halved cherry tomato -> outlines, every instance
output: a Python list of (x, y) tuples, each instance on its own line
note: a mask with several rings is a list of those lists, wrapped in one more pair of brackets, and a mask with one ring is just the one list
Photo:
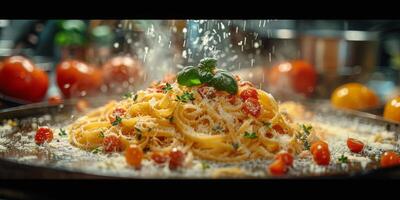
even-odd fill
[(160, 153), (155, 152), (153, 153), (152, 153), (151, 157), (153, 161), (157, 163), (157, 164), (161, 164), (166, 162), (168, 158), (165, 156), (160, 154)]
[(81, 61), (75, 60), (65, 60), (60, 63), (57, 67), (56, 76), (58, 86), (62, 92), (64, 96), (68, 98), (72, 96), (85, 96), (86, 94), (95, 92), (102, 84), (102, 75), (100, 70)]
[(284, 165), (291, 166), (292, 166), (293, 162), (293, 158), (294, 159), (292, 155), (292, 154), (286, 152), (284, 153), (280, 153), (275, 156), (275, 159), (277, 160), (281, 160), (286, 164)]
[(384, 114), (383, 115), (385, 119), (393, 120), (399, 122), (400, 122), (400, 97), (398, 97), (393, 99), (392, 99), (386, 103), (384, 110)]
[(13, 56), (4, 60), (4, 62), (0, 64), (0, 91), (6, 95), (23, 100), (31, 102), (36, 102), (41, 101), (46, 94), (49, 84), (48, 75), (42, 70), (38, 68), (28, 59), (24, 57), (20, 56)]
[(169, 164), (169, 168), (173, 170), (179, 168), (177, 167), (181, 167), (183, 164), (184, 159), (184, 155), (182, 151), (178, 150), (175, 148), (170, 152), (169, 157), (170, 157)]
[(362, 142), (359, 140), (352, 138), (348, 138), (347, 143), (348, 148), (352, 151), (352, 152), (357, 153), (361, 152), (363, 150), (364, 146), (363, 142)]
[(106, 136), (103, 140), (103, 142), (104, 150), (107, 152), (112, 152), (121, 151), (121, 142), (119, 138), (115, 135), (108, 135), (110, 136)]
[(52, 130), (48, 127), (46, 126), (42, 126), (44, 127), (39, 127), (37, 131), (36, 130), (35, 139), (35, 143), (39, 145), (44, 143), (47, 142), (51, 142), (53, 138), (53, 134)]
[(248, 88), (248, 89), (243, 90), (240, 94), (241, 99), (244, 101), (250, 98), (252, 98), (258, 100), (258, 94), (256, 90), (252, 88)]
[(385, 152), (381, 157), (380, 162), (381, 167), (389, 167), (397, 165), (400, 165), (400, 158), (398, 154), (392, 151), (387, 151), (389, 152)]
[(253, 98), (249, 98), (247, 99), (246, 99), (243, 105), (242, 110), (247, 114), (249, 114), (255, 117), (258, 117), (260, 115), (261, 111), (261, 106), (258, 100)]
[(273, 175), (277, 176), (284, 175), (288, 170), (288, 169), (285, 163), (282, 159), (279, 159), (275, 160), (272, 164), (271, 163), (268, 167), (269, 172)]
[(143, 154), (144, 156), (142, 149), (135, 145), (132, 145), (127, 148), (126, 147), (125, 154), (125, 159), (128, 164), (138, 169), (141, 167), (141, 162), (143, 158)]
[(114, 122), (116, 117), (118, 116), (119, 117), (123, 116), (125, 114), (126, 110), (122, 108), (116, 108), (109, 117), (109, 121), (112, 123)]
[(314, 161), (319, 165), (328, 165), (330, 162), (330, 152), (327, 143), (320, 141), (316, 141), (318, 142), (313, 143), (310, 150), (313, 155)]
[(278, 124), (275, 125), (271, 127), (280, 134), (285, 134), (285, 132), (283, 128)]
[(60, 104), (64, 101), (63, 100), (60, 96), (56, 95), (57, 96), (52, 96), (48, 98), (48, 103), (52, 105), (55, 105)]

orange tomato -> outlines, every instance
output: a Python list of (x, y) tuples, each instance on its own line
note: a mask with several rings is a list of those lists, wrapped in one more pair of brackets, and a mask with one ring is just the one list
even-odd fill
[(286, 165), (283, 160), (279, 159), (275, 160), (272, 164), (271, 163), (268, 167), (269, 172), (273, 175), (280, 176), (280, 175), (284, 175), (287, 171), (288, 170)]
[(355, 153), (358, 153), (362, 151), (364, 147), (364, 144), (359, 140), (352, 138), (348, 138), (347, 143), (347, 145), (350, 150)]
[(397, 165), (400, 165), (400, 158), (398, 154), (392, 151), (387, 151), (389, 152), (385, 152), (381, 157), (380, 163), (381, 167), (389, 167)]
[(292, 166), (293, 162), (293, 158), (294, 159), (292, 155), (291, 154), (286, 152), (287, 153), (280, 153), (275, 156), (275, 159), (277, 160), (281, 160), (286, 164), (284, 165), (291, 166)]
[(100, 70), (81, 61), (75, 60), (69, 59), (71, 60), (66, 60), (61, 62), (57, 67), (56, 76), (58, 86), (62, 92), (64, 96), (68, 98), (72, 96), (83, 96), (87, 94), (95, 91), (101, 86), (102, 82), (102, 78)]
[(319, 165), (328, 165), (330, 162), (330, 152), (328, 146), (328, 144), (322, 141), (318, 141), (313, 143), (310, 149), (310, 151), (312, 154), (315, 162)]
[(273, 87), (277, 87), (283, 90), (288, 88), (288, 87), (295, 91), (295, 92), (303, 94), (307, 96), (311, 95), (315, 90), (317, 78), (317, 74), (315, 70), (312, 65), (307, 62), (303, 60), (293, 60), (293, 61), (281, 63), (273, 67), (267, 71), (267, 75), (269, 84)]
[(364, 109), (373, 108), (379, 106), (379, 101), (378, 97), (374, 92), (374, 91), (363, 85), (359, 83), (347, 83), (335, 89), (331, 96), (331, 102), (334, 107), (360, 110)]
[(37, 102), (42, 100), (46, 94), (48, 89), (49, 83), (48, 75), (42, 70), (38, 68), (28, 59), (24, 57), (20, 56), (13, 56), (4, 60), (4, 62), (0, 64), (0, 91), (6, 95), (23, 100), (31, 102)]
[(383, 115), (385, 119), (393, 120), (399, 122), (400, 122), (400, 97), (397, 97), (387, 102), (384, 109), (384, 113)]
[(138, 169), (141, 167), (141, 162), (143, 158), (143, 154), (144, 156), (142, 149), (135, 145), (130, 145), (125, 151), (125, 158), (127, 163), (132, 166)]

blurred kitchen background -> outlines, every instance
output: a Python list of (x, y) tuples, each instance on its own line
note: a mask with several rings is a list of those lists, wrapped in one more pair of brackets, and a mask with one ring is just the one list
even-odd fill
[[(183, 66), (196, 64), (204, 56), (218, 58), (220, 67), (228, 69), (242, 75), (244, 79), (254, 81), (256, 86), (267, 90), (278, 96), (295, 98), (290, 88), (284, 87), (285, 83), (278, 87), (271, 87), (275, 84), (272, 69), (282, 62), (301, 61), (312, 67), (315, 72), (316, 83), (311, 90), (299, 91), (299, 98), (314, 98), (329, 99), (333, 90), (344, 83), (357, 82), (364, 84), (375, 91), (383, 103), (389, 99), (399, 95), (400, 45), (400, 21), (396, 20), (266, 20), (259, 20), (0, 20), (0, 61), (17, 54), (29, 59), (39, 68), (43, 69), (49, 76), (49, 87), (42, 101), (55, 97), (66, 98), (56, 80), (56, 68), (61, 61), (68, 59), (80, 60), (95, 68), (102, 69), (103, 77), (114, 77), (115, 70), (105, 71), (106, 65), (124, 65), (123, 60), (118, 64), (109, 60), (113, 58), (127, 56), (140, 63), (138, 69), (132, 74), (123, 70), (130, 77), (135, 76), (135, 79), (122, 80), (119, 85), (105, 80), (98, 89), (100, 95), (114, 95), (144, 87), (154, 80), (171, 78)], [(20, 105), (29, 102), (1, 93), (0, 109)], [(306, 74), (296, 82), (308, 81), (313, 78)], [(81, 91), (78, 96), (92, 95)]]

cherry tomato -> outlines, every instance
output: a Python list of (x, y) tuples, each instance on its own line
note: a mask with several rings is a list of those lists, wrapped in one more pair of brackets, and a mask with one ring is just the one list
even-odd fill
[(348, 138), (347, 143), (348, 148), (352, 151), (352, 152), (357, 153), (361, 152), (363, 150), (364, 146), (363, 142), (362, 142), (359, 140), (352, 138)]
[(56, 76), (58, 86), (62, 92), (64, 96), (68, 98), (72, 96), (85, 96), (86, 94), (95, 92), (102, 84), (102, 78), (101, 71), (98, 69), (83, 62), (76, 60), (65, 60), (60, 63), (57, 67)]
[(385, 152), (381, 157), (380, 163), (381, 167), (389, 167), (397, 165), (400, 165), (400, 158), (398, 154), (392, 151), (387, 151), (389, 152)]
[(384, 109), (384, 113), (383, 115), (385, 119), (392, 120), (399, 122), (400, 122), (400, 97), (397, 97), (387, 102)]
[(184, 159), (184, 155), (182, 151), (178, 150), (175, 148), (170, 152), (169, 157), (170, 157), (169, 164), (169, 168), (173, 170), (179, 168), (177, 167), (182, 167)]
[(216, 90), (212, 87), (204, 86), (200, 86), (202, 87), (199, 87), (197, 91), (198, 91), (200, 95), (204, 98), (208, 98), (210, 99), (215, 97), (216, 95)]
[(261, 106), (258, 100), (253, 98), (249, 98), (247, 99), (246, 99), (242, 108), (243, 111), (247, 114), (249, 114), (255, 117), (258, 117), (260, 114), (261, 110)]
[(161, 153), (153, 152), (151, 156), (152, 160), (158, 164), (161, 164), (166, 162), (167, 161), (167, 157), (160, 154)]
[(252, 88), (250, 88), (243, 90), (240, 94), (240, 98), (244, 101), (250, 98), (257, 99), (258, 101), (258, 94), (256, 90)]
[(120, 117), (124, 115), (126, 111), (125, 109), (121, 108), (116, 108), (109, 117), (109, 120), (111, 123), (115, 121), (115, 119), (117, 116)]
[(46, 126), (42, 126), (44, 127), (39, 127), (37, 131), (36, 130), (35, 140), (36, 144), (40, 145), (46, 142), (51, 142), (53, 138), (53, 134), (52, 130), (48, 127)]
[(278, 124), (275, 125), (271, 127), (280, 134), (285, 134), (285, 130)]
[(301, 60), (294, 60), (289, 62), (284, 62), (277, 65), (268, 70), (266, 75), (267, 75), (268, 80), (271, 87), (275, 87), (279, 90), (284, 90), (291, 87), (295, 92), (303, 94), (307, 96), (311, 95), (315, 91), (317, 77), (316, 72), (312, 65), (305, 61)]
[(352, 109), (361, 110), (365, 109), (372, 108), (379, 106), (379, 100), (377, 95), (372, 90), (365, 86), (361, 84), (357, 83), (349, 83), (341, 86), (334, 90), (331, 97), (331, 102), (333, 106), (340, 108)]
[(23, 100), (31, 102), (37, 102), (42, 100), (46, 94), (49, 84), (48, 75), (42, 70), (38, 68), (29, 60), (21, 56), (13, 56), (4, 60), (4, 61), (0, 66), (0, 91), (6, 95)]
[(48, 98), (48, 103), (52, 105), (55, 105), (60, 104), (64, 101), (63, 100), (60, 96), (56, 95), (57, 96), (52, 96)]
[(125, 82), (132, 83), (140, 78), (141, 68), (141, 64), (136, 60), (131, 57), (127, 56), (118, 56), (112, 58), (106, 62), (103, 66), (103, 71), (104, 79), (106, 84), (110, 84), (115, 83), (120, 84)]
[(285, 163), (282, 159), (279, 159), (275, 160), (272, 164), (271, 163), (268, 167), (269, 172), (273, 175), (278, 176), (286, 174), (287, 170), (288, 171), (287, 167)]
[(135, 145), (132, 145), (127, 148), (126, 147), (125, 154), (125, 159), (128, 164), (138, 169), (141, 167), (141, 162), (143, 158), (143, 154), (144, 156), (142, 149)]
[(79, 100), (78, 100), (75, 106), (78, 112), (85, 112), (90, 106), (89, 102), (87, 100), (81, 99)]
[(319, 165), (328, 165), (330, 161), (330, 152), (327, 143), (320, 141), (316, 141), (318, 142), (313, 143), (310, 150), (313, 155), (314, 161)]
[(292, 166), (293, 162), (293, 158), (294, 159), (292, 155), (291, 154), (286, 152), (287, 153), (280, 153), (275, 156), (275, 159), (277, 160), (281, 160), (286, 164), (284, 165), (291, 166)]
[(108, 135), (110, 136), (106, 136), (103, 141), (104, 150), (107, 152), (121, 151), (121, 142), (119, 138), (115, 135)]

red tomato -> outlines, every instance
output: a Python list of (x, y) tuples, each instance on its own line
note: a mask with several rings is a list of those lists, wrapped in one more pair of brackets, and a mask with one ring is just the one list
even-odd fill
[(347, 143), (347, 145), (350, 150), (355, 153), (358, 153), (362, 151), (364, 147), (364, 144), (359, 140), (352, 138), (348, 138)]
[(269, 172), (273, 175), (274, 175), (278, 176), (283, 175), (288, 171), (287, 167), (284, 162), (283, 160), (279, 159), (277, 160), (275, 160), (272, 164), (271, 163), (268, 167)]
[(179, 168), (177, 167), (181, 167), (183, 164), (184, 159), (184, 155), (182, 151), (178, 150), (175, 148), (170, 152), (169, 157), (170, 157), (169, 164), (169, 168), (173, 170)]
[(106, 137), (105, 137), (103, 141), (104, 150), (107, 152), (120, 151), (121, 151), (121, 142), (119, 138), (115, 135), (110, 135)]
[(98, 89), (102, 85), (102, 80), (101, 71), (96, 68), (85, 63), (77, 60), (67, 60), (63, 61), (57, 66), (56, 76), (58, 86), (64, 95), (64, 96), (68, 98), (72, 96), (84, 96), (88, 93), (92, 93)]
[(102, 68), (104, 73), (103, 72), (104, 79), (106, 84), (117, 83), (122, 84), (120, 83), (127, 82), (132, 83), (138, 79), (140, 78), (141, 68), (141, 64), (136, 60), (131, 57), (127, 56), (118, 56), (109, 60), (104, 64)]
[(53, 138), (53, 134), (52, 130), (48, 127), (46, 126), (42, 126), (44, 127), (39, 127), (37, 131), (36, 130), (35, 140), (36, 144), (40, 145), (46, 142), (51, 142)]
[(380, 163), (381, 167), (389, 167), (397, 165), (400, 165), (400, 158), (398, 154), (392, 151), (387, 151), (389, 152), (385, 152), (381, 157)]
[(31, 102), (37, 102), (42, 100), (46, 94), (49, 84), (48, 76), (44, 71), (38, 68), (29, 60), (21, 56), (13, 56), (4, 60), (4, 61), (0, 66), (0, 91), (6, 95), (16, 98)]
[(287, 153), (280, 153), (275, 156), (275, 159), (277, 160), (281, 160), (286, 164), (284, 165), (291, 166), (292, 166), (293, 162), (293, 158), (294, 159), (292, 155), (291, 154), (286, 152)]
[(60, 104), (64, 101), (63, 100), (60, 96), (56, 95), (58, 96), (52, 96), (48, 98), (48, 103), (52, 105), (55, 105)]
[(167, 161), (167, 157), (160, 154), (161, 153), (154, 152), (151, 156), (152, 160), (158, 164), (161, 164), (166, 162)]
[(268, 78), (269, 84), (273, 87), (280, 87), (280, 89), (284, 90), (286, 86), (291, 88), (295, 91), (303, 94), (307, 96), (311, 95), (315, 89), (316, 86), (317, 76), (315, 69), (311, 65), (305, 61), (301, 60), (292, 60), (294, 61), (281, 63), (275, 66), (266, 74)]
[(319, 165), (328, 165), (330, 161), (330, 152), (327, 143), (320, 141), (316, 141), (318, 142), (313, 143), (310, 150), (313, 155), (314, 161)]
[(214, 98), (216, 96), (216, 92), (215, 88), (206, 86), (202, 86), (200, 87), (199, 87), (197, 91), (198, 91), (200, 95), (204, 98)]
[(116, 108), (109, 117), (109, 119), (111, 123), (115, 121), (116, 116), (120, 117), (124, 115), (126, 111), (125, 109), (121, 108)]
[(240, 94), (241, 99), (244, 101), (250, 98), (257, 99), (258, 101), (258, 94), (256, 90), (252, 88), (248, 88), (248, 89), (243, 90)]
[(250, 114), (255, 117), (258, 117), (260, 114), (261, 110), (261, 106), (257, 99), (251, 98), (247, 98), (249, 99), (246, 99), (242, 108), (242, 109), (246, 114)]
[(125, 154), (125, 158), (127, 163), (132, 166), (138, 169), (141, 167), (141, 162), (143, 158), (143, 154), (144, 156), (142, 149), (136, 146), (137, 145), (132, 145), (127, 148), (126, 147)]
[(227, 100), (230, 104), (235, 105), (237, 97), (236, 99), (236, 95), (228, 95), (227, 98)]
[(279, 125), (277, 124), (271, 127), (280, 134), (285, 134), (285, 130)]

